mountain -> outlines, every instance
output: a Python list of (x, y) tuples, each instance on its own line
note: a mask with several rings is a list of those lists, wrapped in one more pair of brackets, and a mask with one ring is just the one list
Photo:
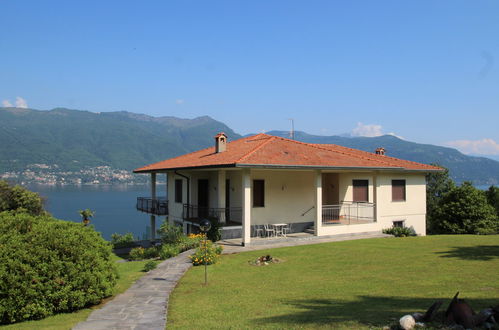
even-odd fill
[[(127, 112), (105, 112), (99, 113), (61, 108), (45, 111), (16, 108), (0, 108), (0, 174), (9, 171), (24, 171), (29, 165), (38, 164), (57, 165), (59, 172), (68, 171), (77, 171), (83, 168), (106, 166), (129, 171), (140, 166), (214, 145), (213, 136), (217, 133), (223, 131), (233, 140), (242, 137), (226, 125), (207, 116), (190, 119), (182, 119), (168, 116), (157, 117)], [(455, 149), (406, 141), (390, 135), (373, 137), (318, 136), (296, 131), (295, 140), (313, 143), (331, 143), (372, 152), (378, 147), (386, 147), (387, 155), (428, 164), (437, 163), (450, 169), (451, 176), (458, 182), (469, 180), (482, 185), (499, 183), (499, 162), (487, 158), (466, 156)], [(288, 137), (289, 132), (273, 131), (268, 134)]]
[(57, 164), (60, 170), (74, 170), (84, 167), (91, 167), (107, 165), (111, 167), (130, 170), (143, 165), (213, 145), (213, 136), (222, 130), (233, 138), (241, 137), (224, 124), (207, 116), (190, 119), (181, 119), (173, 117), (156, 117), (126, 112), (107, 112), (97, 113), (59, 108), (48, 111), (16, 108), (0, 108), (0, 172), (23, 170), (27, 165), (36, 163), (49, 164)]
[[(336, 144), (370, 152), (374, 152), (377, 147), (385, 147), (388, 156), (429, 164), (438, 164), (449, 169), (451, 177), (458, 182), (471, 181), (475, 184), (482, 185), (495, 184), (499, 184), (499, 162), (488, 158), (469, 156), (463, 154), (455, 149), (427, 144), (422, 144), (406, 141), (392, 135), (387, 135), (376, 137), (356, 137), (334, 136), (323, 136), (311, 135), (304, 132), (296, 131), (294, 138), (299, 141), (313, 143)], [(285, 137), (289, 137), (289, 132), (285, 131), (272, 131), (267, 134)]]

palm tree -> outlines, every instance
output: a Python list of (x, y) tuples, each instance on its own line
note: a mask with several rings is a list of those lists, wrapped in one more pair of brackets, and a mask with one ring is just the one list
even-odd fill
[(94, 212), (89, 209), (84, 209), (86, 210), (80, 210), (79, 213), (82, 216), (84, 225), (87, 226), (88, 226), (90, 222), (90, 218), (94, 216)]

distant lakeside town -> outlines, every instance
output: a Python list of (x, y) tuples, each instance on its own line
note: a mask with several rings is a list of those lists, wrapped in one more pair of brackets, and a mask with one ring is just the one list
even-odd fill
[(129, 170), (117, 169), (107, 166), (89, 167), (82, 169), (71, 171), (65, 171), (60, 169), (58, 165), (38, 164), (30, 164), (24, 170), (16, 171), (10, 171), (0, 174), (0, 179), (2, 179), (24, 185), (29, 184), (58, 185), (112, 184), (143, 184), (147, 182), (147, 176), (134, 174)]

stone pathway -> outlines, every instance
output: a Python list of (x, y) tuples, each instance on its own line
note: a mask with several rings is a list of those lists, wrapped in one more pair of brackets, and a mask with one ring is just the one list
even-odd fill
[(117, 296), (106, 304), (101, 308), (92, 312), (86, 321), (78, 323), (73, 329), (78, 330), (109, 330), (113, 329), (128, 330), (164, 330), (166, 325), (166, 319), (169, 297), (176, 285), (178, 281), (183, 275), (192, 265), (188, 257), (192, 252), (192, 250), (181, 253), (176, 257), (168, 259), (158, 265), (157, 268), (149, 272), (138, 280), (125, 292)]
[[(92, 312), (86, 321), (78, 323), (73, 330), (164, 330), (166, 326), (166, 319), (169, 296), (182, 276), (193, 265), (187, 257), (193, 252), (191, 250), (182, 253), (176, 257), (166, 260), (159, 264), (157, 268), (151, 271), (139, 279), (124, 293), (120, 294), (101, 308)], [(377, 232), (317, 237), (312, 235), (298, 236), (294, 239), (290, 237), (282, 240), (276, 239), (269, 240), (261, 239), (253, 245), (246, 247), (240, 245), (241, 240), (228, 240), (219, 242), (224, 248), (224, 254), (292, 246), (324, 243), (328, 242), (381, 237), (393, 237)]]

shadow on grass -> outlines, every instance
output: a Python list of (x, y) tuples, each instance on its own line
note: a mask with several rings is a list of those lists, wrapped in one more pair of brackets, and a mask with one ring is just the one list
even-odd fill
[[(440, 300), (443, 304), (435, 317), (435, 322), (442, 322), (444, 313), (453, 297), (444, 299), (440, 298), (383, 297), (362, 296), (358, 296), (355, 301), (328, 300), (324, 299), (311, 300), (293, 300), (283, 303), (293, 307), (293, 313), (263, 318), (255, 319), (252, 321), (261, 326), (269, 325), (290, 326), (331, 326), (335, 327), (347, 324), (380, 327), (396, 323), (400, 317), (406, 314), (416, 312), (420, 312), (424, 313), (435, 301)], [(475, 310), (480, 310), (489, 306), (497, 305), (498, 301), (490, 299), (465, 299)]]
[(441, 257), (450, 258), (458, 258), (464, 260), (479, 260), (486, 261), (494, 259), (499, 257), (499, 245), (485, 245), (481, 246), (454, 247), (450, 251), (436, 252), (436, 254), (440, 254)]

